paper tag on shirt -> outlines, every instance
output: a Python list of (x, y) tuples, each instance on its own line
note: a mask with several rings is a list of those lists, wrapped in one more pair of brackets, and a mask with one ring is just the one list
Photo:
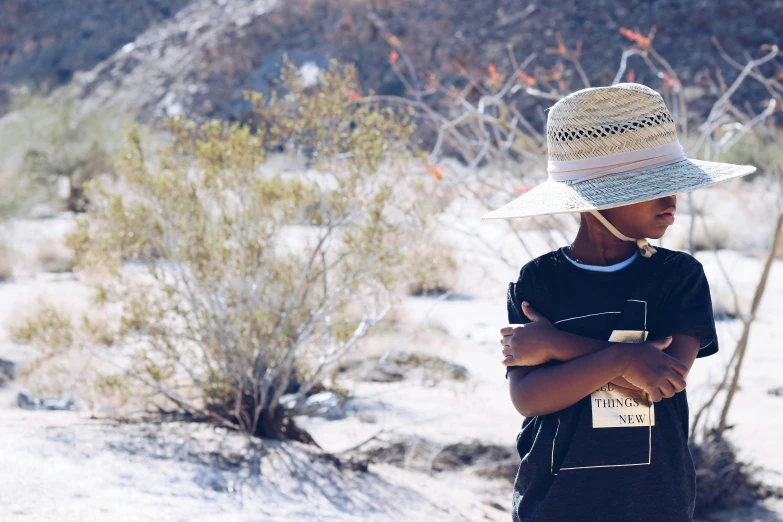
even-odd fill
[[(608, 383), (591, 394), (592, 422), (594, 428), (621, 427), (642, 427), (655, 425), (654, 412), (654, 403), (647, 398), (647, 394), (643, 391), (620, 387), (613, 384)], [(615, 330), (610, 337), (609, 342), (637, 343), (646, 341), (648, 331), (620, 330)]]

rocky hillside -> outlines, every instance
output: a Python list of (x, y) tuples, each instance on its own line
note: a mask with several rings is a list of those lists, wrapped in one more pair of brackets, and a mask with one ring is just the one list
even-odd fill
[[(783, 25), (783, 0), (565, 0), (557, 2), (518, 0), (278, 0), (148, 0), (130, 3), (113, 0), (94, 0), (78, 11), (73, 1), (34, 0), (3, 0), (0, 4), (0, 85), (3, 89), (24, 81), (70, 83), (73, 90), (96, 105), (119, 102), (134, 110), (143, 122), (182, 111), (203, 117), (240, 118), (244, 107), (242, 89), (269, 90), (286, 50), (293, 62), (325, 65), (329, 58), (355, 62), (361, 75), (362, 89), (385, 93), (401, 93), (404, 87), (388, 66), (389, 34), (398, 38), (421, 77), (433, 70), (443, 82), (455, 81), (460, 67), (484, 77), (490, 63), (500, 71), (511, 69), (510, 47), (519, 62), (533, 51), (538, 55), (528, 74), (557, 67), (563, 58), (553, 53), (559, 31), (570, 50), (583, 42), (581, 63), (593, 85), (608, 84), (614, 76), (622, 52), (631, 42), (618, 32), (621, 27), (638, 28), (644, 35), (655, 25), (654, 45), (688, 84), (698, 84), (719, 65), (728, 80), (736, 73), (721, 59), (710, 40), (714, 34), (731, 55), (744, 62), (743, 52), (758, 56), (761, 44), (781, 43), (780, 29)], [(652, 76), (637, 56), (628, 65), (636, 70), (636, 80), (660, 88), (662, 81)], [(565, 62), (564, 80), (574, 89), (582, 85), (571, 63)], [(745, 94), (751, 102), (764, 97), (762, 88)], [(776, 64), (767, 64), (769, 74), (776, 72)]]
[(88, 70), (110, 57), (125, 44), (133, 41), (152, 25), (167, 19), (187, 5), (190, 0), (145, 0), (130, 2), (119, 0), (80, 1), (76, 0), (1, 0), (0, 5), (0, 111), (8, 102), (8, 86), (21, 83), (35, 86), (60, 85), (70, 82), (75, 72)]

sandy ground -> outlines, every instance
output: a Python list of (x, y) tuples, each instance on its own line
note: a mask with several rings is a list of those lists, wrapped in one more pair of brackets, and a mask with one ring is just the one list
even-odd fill
[[(0, 520), (44, 522), (102, 520), (142, 521), (173, 520), (192, 521), (365, 520), (448, 521), (510, 520), (511, 487), (507, 482), (477, 477), (467, 472), (422, 473), (389, 465), (370, 465), (369, 473), (339, 468), (305, 446), (262, 441), (250, 445), (236, 434), (196, 424), (120, 424), (91, 418), (88, 412), (36, 412), (17, 409), (14, 403), (16, 387), (0, 390), (0, 503)], [(510, 404), (499, 352), (499, 328), (506, 322), (505, 289), (527, 258), (518, 247), (501, 242), (503, 228), (490, 226), (484, 239), (520, 264), (514, 267), (471, 251), (467, 243), (460, 260), (465, 264), (450, 295), (440, 298), (406, 297), (395, 327), (375, 334), (361, 347), (364, 358), (394, 350), (434, 354), (467, 367), (471, 377), (464, 382), (446, 380), (433, 383), (414, 378), (392, 383), (345, 382), (354, 394), (353, 413), (340, 420), (298, 418), (324, 448), (338, 453), (375, 435), (383, 439), (414, 435), (442, 443), (479, 439), (486, 443), (512, 446), (522, 419)], [(763, 468), (759, 475), (771, 484), (783, 485), (783, 398), (767, 392), (783, 385), (783, 352), (780, 347), (779, 315), (783, 304), (783, 264), (777, 261), (752, 334), (740, 388), (730, 415), (732, 437), (743, 458)], [(4, 324), (41, 294), (74, 308), (84, 306), (89, 292), (77, 280), (32, 272), (0, 286), (0, 357), (22, 361), (26, 350), (10, 341)], [(716, 356), (697, 360), (688, 382), (692, 414), (706, 397), (707, 385), (718, 380), (742, 326), (736, 320), (718, 323), (722, 349)], [(724, 250), (720, 258), (745, 303), (749, 302), (761, 260)], [(783, 521), (783, 500), (720, 515), (720, 522)], [(58, 235), (68, 227), (67, 218), (18, 224), (15, 240), (30, 245), (32, 236)], [(698, 254), (705, 266), (716, 298), (723, 299), (727, 291), (713, 254)], [(549, 250), (546, 243), (532, 235), (528, 238), (536, 254)]]
[[(339, 469), (302, 445), (267, 442), (249, 446), (241, 436), (200, 425), (174, 423), (163, 425), (121, 425), (93, 420), (83, 414), (67, 412), (29, 412), (8, 408), (9, 394), (5, 392), (0, 420), (0, 464), (6, 472), (0, 474), (0, 521), (187, 521), (396, 520), (503, 520), (491, 514), (499, 509), (476, 503), (486, 484), (461, 478), (457, 489), (447, 480), (438, 480), (391, 466), (372, 466), (371, 473)], [(459, 494), (464, 488), (474, 491), (468, 499)]]

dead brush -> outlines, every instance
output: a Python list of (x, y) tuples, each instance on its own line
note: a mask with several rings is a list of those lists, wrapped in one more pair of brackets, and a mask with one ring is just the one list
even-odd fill
[(783, 488), (775, 488), (765, 485), (754, 478), (759, 469), (738, 459), (734, 445), (724, 438), (717, 438), (712, 434), (699, 443), (690, 443), (690, 449), (696, 471), (696, 479), (697, 487), (695, 516), (701, 518), (722, 510), (751, 505), (758, 501), (771, 497), (783, 498)]

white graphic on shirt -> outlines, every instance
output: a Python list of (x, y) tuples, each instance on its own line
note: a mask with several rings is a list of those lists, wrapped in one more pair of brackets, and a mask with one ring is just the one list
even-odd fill
[[(647, 444), (647, 457), (646, 462), (636, 462), (616, 464), (592, 465), (568, 467), (560, 467), (557, 471), (582, 469), (649, 465), (651, 461), (651, 449), (652, 427), (655, 423), (654, 404), (645, 392), (618, 386), (608, 382), (590, 395), (593, 428), (624, 428), (633, 427), (640, 428), (647, 427), (648, 431)], [(638, 300), (627, 300), (631, 302), (644, 303), (641, 330), (614, 330), (608, 340), (612, 342), (633, 343), (638, 343), (646, 341), (648, 335), (647, 326), (647, 302)], [(555, 447), (560, 429), (560, 419), (558, 416), (558, 424), (553, 441), (551, 461), (551, 473), (557, 475), (554, 464), (555, 454)], [(555, 323), (607, 314), (623, 314), (618, 312), (604, 312), (560, 320)], [(600, 436), (600, 432), (595, 432), (596, 436)]]
[[(645, 392), (618, 386), (609, 382), (591, 394), (592, 428), (629, 427), (634, 427), (654, 425), (655, 423), (653, 402), (649, 400)], [(626, 343), (635, 343), (644, 342), (647, 337), (648, 331), (614, 330), (609, 338), (609, 342)]]

